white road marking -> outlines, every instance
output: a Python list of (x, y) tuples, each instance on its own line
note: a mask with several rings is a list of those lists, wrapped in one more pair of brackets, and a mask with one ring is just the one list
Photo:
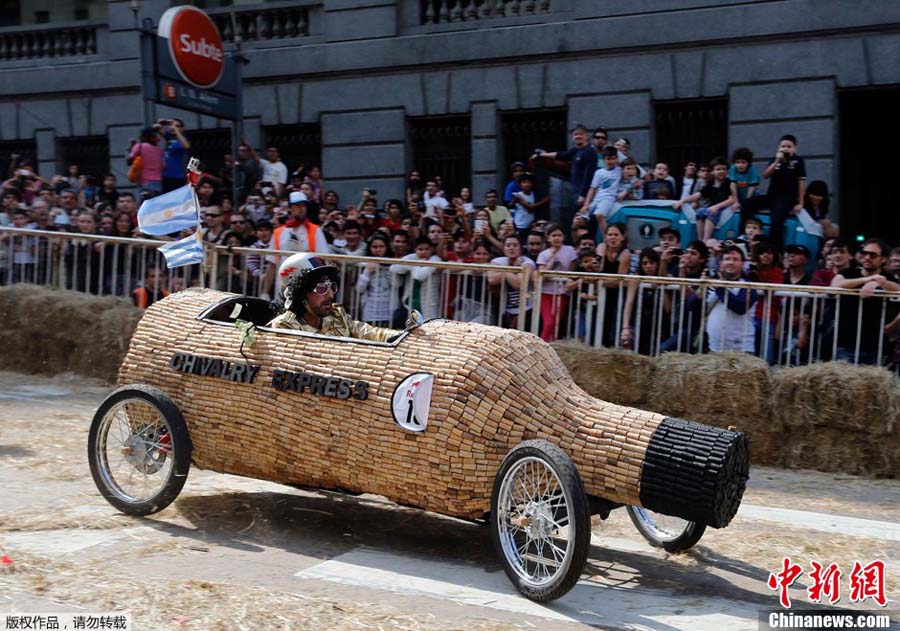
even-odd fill
[(146, 527), (137, 527), (118, 530), (106, 530), (72, 529), (14, 532), (0, 533), (0, 549), (11, 550), (17, 550), (50, 556), (63, 555), (84, 550), (99, 545), (107, 544), (126, 537), (134, 537), (141, 533), (151, 534), (153, 530)]
[(75, 393), (69, 389), (53, 386), (29, 385), (14, 386), (11, 391), (0, 391), (0, 399), (6, 398), (28, 400), (41, 400), (50, 397), (59, 397), (70, 396)]
[(796, 528), (808, 529), (828, 533), (833, 533), (892, 541), (900, 541), (900, 524), (896, 523), (800, 510), (742, 504), (737, 515), (736, 520), (740, 518), (780, 523)]
[(592, 582), (581, 582), (563, 598), (546, 606), (530, 601), (517, 593), (503, 572), (486, 573), (480, 567), (364, 549), (358, 549), (295, 573), (301, 579), (330, 581), (353, 586), (383, 590), (409, 595), (420, 595), (470, 606), (474, 605), (556, 620), (615, 626), (631, 629), (655, 629), (665, 625), (672, 629), (719, 631), (726, 628), (734, 631), (757, 630), (756, 607), (746, 604), (708, 596), (683, 596), (657, 589), (622, 589)]

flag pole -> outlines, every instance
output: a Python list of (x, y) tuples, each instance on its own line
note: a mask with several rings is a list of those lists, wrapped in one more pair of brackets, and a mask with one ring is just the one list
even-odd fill
[[(197, 238), (203, 249), (202, 232), (202, 225), (200, 215), (200, 208), (196, 190), (201, 172), (199, 169), (199, 158), (191, 157), (187, 166), (187, 180), (191, 187), (192, 198), (194, 203), (194, 207), (197, 214), (197, 225), (196, 232)], [(200, 286), (205, 288), (206, 283), (204, 270), (206, 258), (204, 250), (204, 256), (199, 268), (200, 278)]]

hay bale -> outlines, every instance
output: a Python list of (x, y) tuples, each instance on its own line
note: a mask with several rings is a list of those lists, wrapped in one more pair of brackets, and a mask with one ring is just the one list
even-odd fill
[(806, 429), (827, 427), (846, 432), (850, 440), (859, 432), (869, 435), (883, 436), (893, 432), (900, 410), (900, 392), (897, 378), (887, 370), (872, 366), (858, 366), (843, 362), (828, 362), (779, 370), (773, 375), (772, 408), (786, 426)]
[(870, 435), (824, 426), (813, 429), (792, 427), (782, 437), (783, 447), (780, 451), (780, 459), (772, 464), (795, 469), (813, 469), (826, 472), (835, 472), (874, 477), (896, 477), (900, 472), (900, 451), (896, 434), (885, 439), (878, 439)]
[(113, 382), (126, 351), (132, 334), (143, 313), (124, 298), (92, 296), (76, 292), (56, 290), (38, 286), (17, 285), (0, 289), (0, 319), (4, 324), (0, 334), (0, 345), (4, 350), (1, 368), (20, 372), (50, 374), (69, 372)]
[(772, 422), (769, 412), (769, 398), (771, 391), (771, 380), (767, 364), (761, 359), (744, 353), (725, 352), (700, 355), (680, 353), (666, 353), (657, 358), (647, 398), (647, 409), (660, 413), (706, 423), (723, 428), (733, 425), (750, 436), (752, 462), (756, 464), (769, 464), (778, 458), (780, 424)]
[(622, 349), (595, 348), (571, 340), (555, 342), (551, 344), (569, 371), (576, 384), (592, 396), (620, 405), (640, 405), (644, 403), (655, 364), (655, 359)]
[(699, 355), (679, 353), (665, 353), (657, 359), (657, 365), (652, 377), (648, 399), (651, 409), (665, 410), (666, 414), (683, 417), (690, 420), (712, 421), (740, 426), (747, 423), (757, 424), (769, 419), (768, 399), (771, 391), (771, 382), (767, 364), (759, 358), (743, 353), (724, 352)]
[(900, 383), (893, 374), (881, 368), (870, 366), (857, 366), (844, 362), (830, 362), (806, 366), (787, 368), (776, 372), (773, 379), (772, 408), (785, 428), (781, 458), (776, 464), (793, 468), (809, 468), (825, 471), (884, 477), (896, 477), (900, 472)]

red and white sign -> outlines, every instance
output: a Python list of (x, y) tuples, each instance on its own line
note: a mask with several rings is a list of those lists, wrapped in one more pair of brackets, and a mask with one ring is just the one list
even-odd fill
[(157, 35), (168, 40), (169, 51), (174, 65), (186, 82), (201, 88), (208, 88), (217, 84), (223, 73), (225, 64), (224, 49), (218, 28), (205, 12), (192, 6), (181, 6), (168, 9), (161, 17)]

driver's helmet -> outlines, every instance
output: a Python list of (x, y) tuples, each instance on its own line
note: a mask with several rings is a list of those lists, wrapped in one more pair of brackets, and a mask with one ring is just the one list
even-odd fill
[(311, 290), (320, 281), (323, 276), (330, 276), (335, 282), (339, 282), (339, 269), (314, 252), (292, 254), (280, 264), (278, 271), (287, 308), (288, 302), (292, 302), (292, 293), (301, 297)]

